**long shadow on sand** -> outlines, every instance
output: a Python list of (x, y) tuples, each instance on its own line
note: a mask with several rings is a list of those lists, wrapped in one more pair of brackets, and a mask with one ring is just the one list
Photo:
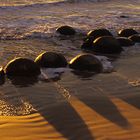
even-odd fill
[[(92, 135), (90, 133), (86, 124), (85, 123), (76, 111), (67, 100), (65, 100), (61, 93), (59, 93), (54, 85), (54, 82), (47, 82), (46, 85), (49, 84), (53, 85), (54, 92), (52, 91), (54, 95), (53, 94), (54, 99), (49, 99), (54, 103), (53, 107), (49, 107), (50, 102), (47, 98), (47, 96), (46, 96), (46, 100), (42, 102), (37, 98), (33, 98), (33, 96), (37, 96), (37, 95), (41, 96), (44, 92), (46, 89), (46, 93), (47, 95), (47, 87), (43, 87), (39, 88), (39, 86), (35, 91), (33, 87), (31, 92), (35, 93), (31, 96), (29, 95), (32, 93), (27, 94), (29, 90), (25, 90), (26, 97), (27, 99), (32, 105), (44, 118), (48, 122), (55, 127), (55, 129), (68, 139), (94, 139)], [(84, 94), (82, 88), (77, 88), (77, 90), (78, 94), (74, 95), (71, 91), (70, 93), (72, 96), (76, 96), (79, 100), (95, 111), (103, 117), (108, 120), (124, 129), (129, 129), (131, 125), (129, 123), (127, 119), (123, 116), (115, 105), (109, 98), (107, 95), (105, 95), (98, 87), (97, 90), (94, 86), (94, 90), (87, 88), (86, 91), (88, 94), (88, 96), (85, 92)], [(58, 94), (60, 94), (65, 101), (62, 102), (58, 104), (56, 104), (55, 95), (57, 98)], [(23, 93), (25, 88), (24, 87), (24, 82), (23, 85), (18, 81), (18, 84), (22, 85), (21, 89), (17, 87), (19, 92)], [(40, 109), (40, 107), (44, 107), (44, 110)], [(85, 134), (81, 136), (80, 136), (79, 133)], [(16, 86), (15, 82), (12, 83)], [(49, 89), (48, 92), (50, 92)], [(43, 88), (45, 89), (40, 89)]]
[[(56, 90), (53, 84), (49, 82), (44, 84), (46, 85), (42, 87), (37, 86), (37, 87), (33, 85), (29, 87), (25, 87), (27, 86), (27, 82), (22, 85), (21, 82), (18, 81), (18, 82), (12, 81), (16, 89), (19, 93), (20, 95), (25, 97), (27, 101), (31, 104), (44, 119), (50, 124), (60, 133), (67, 139), (70, 140), (84, 140), (88, 139), (89, 140), (93, 140), (95, 139), (93, 135), (90, 132), (87, 125), (86, 125), (84, 121), (67, 100), (65, 100), (63, 96), (60, 94), (59, 96), (62, 96), (62, 101), (58, 101), (58, 91)], [(22, 87), (19, 87), (19, 83), (20, 83), (20, 86)], [(33, 84), (31, 81), (29, 82)], [(47, 136), (47, 131), (46, 134)], [(17, 85), (18, 83), (18, 87)]]
[[(37, 86), (32, 85), (37, 82), (34, 78), (33, 81), (29, 80), (21, 80), (20, 78), (20, 81), (16, 79), (17, 80), (12, 81), (12, 83), (21, 95), (21, 97), (24, 96), (27, 100), (38, 112), (46, 121), (50, 124), (60, 133), (66, 138), (70, 140), (80, 139), (81, 140), (90, 139), (94, 140), (95, 139), (93, 135), (92, 135), (84, 121), (78, 113), (66, 99), (55, 89), (54, 82), (48, 82), (43, 84), (45, 84), (43, 87)], [(127, 129), (131, 126), (128, 121), (120, 112), (112, 101), (98, 88), (93, 90), (87, 88), (86, 91), (89, 94), (84, 93), (85, 95), (84, 97), (82, 88), (77, 88), (77, 92), (80, 94), (73, 95), (73, 93), (69, 93), (73, 96), (76, 96), (79, 100), (95, 111), (99, 114), (106, 119), (119, 126), (122, 128)], [(58, 94), (61, 96), (62, 101), (57, 102), (59, 99), (57, 98)], [(28, 86), (28, 81), (30, 81), (29, 83), (30, 87), (26, 87)], [(22, 81), (27, 81), (23, 83), (22, 82)], [(53, 90), (51, 90), (51, 85), (52, 87)], [(16, 85), (19, 84), (18, 86)]]
[(124, 95), (123, 97), (123, 94), (116, 96), (118, 98), (131, 105), (138, 109), (140, 109), (140, 93), (139, 95), (140, 91), (140, 87), (137, 92), (137, 90), (134, 90), (130, 92), (131, 91), (126, 91), (128, 95)]
[[(77, 98), (89, 107), (95, 111), (103, 117), (108, 120), (125, 129), (129, 129), (131, 126), (127, 119), (121, 114), (117, 107), (110, 99), (105, 92), (100, 86), (95, 85), (94, 86), (92, 82), (86, 85), (86, 82), (82, 83), (78, 83), (70, 86), (73, 86), (70, 88), (75, 89), (78, 94), (75, 95)], [(86, 77), (88, 79), (89, 77), (89, 80), (91, 76), (95, 76), (93, 75), (86, 75), (82, 73), (82, 75), (80, 75), (80, 79), (81, 78), (85, 81)], [(86, 80), (87, 82), (89, 81), (87, 80)], [(77, 72), (76, 75), (77, 77)]]
[(121, 99), (128, 103), (129, 104), (137, 108), (138, 109), (140, 109), (140, 93), (139, 95), (137, 94), (136, 94), (132, 96), (127, 98), (119, 98)]
[(116, 106), (104, 93), (98, 92), (97, 91), (95, 92), (87, 89), (87, 92), (92, 94), (90, 95), (92, 96), (85, 96), (83, 97), (78, 94), (78, 96), (75, 96), (81, 101), (89, 107), (95, 111), (103, 117), (108, 120), (125, 129), (131, 128), (129, 127), (131, 126), (128, 121), (120, 112)]

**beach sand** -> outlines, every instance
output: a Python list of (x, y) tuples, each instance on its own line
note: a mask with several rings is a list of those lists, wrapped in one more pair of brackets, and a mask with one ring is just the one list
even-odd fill
[[(136, 44), (136, 45), (126, 49), (117, 59), (112, 62), (115, 70), (111, 73), (106, 73), (85, 75), (83, 76), (75, 74), (68, 69), (54, 80), (43, 80), (33, 83), (28, 86), (20, 86), (16, 83), (6, 78), (5, 83), (0, 86), (0, 138), (3, 140), (140, 140), (140, 70), (140, 44)], [(63, 40), (57, 40), (57, 37), (51, 38), (57, 26), (64, 24), (70, 24), (81, 31), (87, 32), (91, 29), (99, 27), (107, 27), (115, 36), (117, 30), (122, 28), (131, 27), (139, 31), (140, 19), (139, 21), (140, 2), (129, 0), (119, 1), (115, 0), (113, 1), (96, 3), (77, 3), (59, 4), (55, 6), (40, 6), (10, 7), (0, 8), (0, 15), (1, 25), (5, 32), (1, 32), (1, 38), (7, 38), (0, 41), (0, 64), (4, 66), (10, 60), (17, 56), (28, 57), (34, 60), (37, 55), (46, 50), (60, 52), (69, 60), (81, 52), (80, 45), (83, 39)], [(21, 27), (21, 36), (27, 37), (27, 32), (29, 38), (22, 40), (14, 40), (15, 36), (13, 36)], [(131, 18), (126, 19), (119, 19), (119, 15), (126, 15)], [(34, 31), (39, 33), (37, 37)]]

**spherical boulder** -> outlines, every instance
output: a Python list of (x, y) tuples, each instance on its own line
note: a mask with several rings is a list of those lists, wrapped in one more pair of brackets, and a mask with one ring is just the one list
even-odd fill
[(93, 43), (93, 49), (92, 50), (97, 53), (110, 54), (117, 54), (121, 53), (122, 49), (123, 50), (120, 44), (114, 37), (108, 36), (102, 36), (104, 37), (100, 37), (96, 39)]
[(118, 35), (121, 37), (128, 37), (135, 34), (139, 34), (138, 33), (136, 30), (129, 28), (131, 29), (122, 29), (118, 31)]
[(29, 76), (27, 77), (32, 76), (36, 76), (40, 74), (40, 70), (39, 66), (35, 63), (33, 63), (35, 62), (29, 59), (25, 58), (18, 57), (20, 58), (16, 58), (12, 60), (5, 66), (4, 70), (7, 76)]
[(89, 31), (87, 34), (87, 38), (93, 39), (91, 40), (93, 41), (99, 37), (106, 36), (113, 36), (110, 31), (106, 30), (108, 29), (100, 28), (102, 29), (97, 29)]
[(92, 50), (93, 44), (93, 39), (91, 38), (87, 38), (83, 43), (81, 46), (81, 49), (90, 50)]
[(72, 59), (69, 63), (69, 67), (75, 70), (82, 71), (90, 71), (95, 72), (97, 73), (102, 72), (103, 67), (101, 63), (94, 55), (90, 54), (81, 54), (77, 56)]
[(75, 35), (76, 33), (75, 29), (71, 27), (66, 25), (67, 26), (61, 26), (56, 29), (56, 32), (62, 35)]
[(53, 52), (43, 52), (45, 53), (41, 53), (35, 60), (35, 63), (39, 65), (40, 67), (53, 68), (66, 67), (67, 65), (67, 60), (66, 59), (62, 54)]
[(128, 38), (134, 42), (139, 43), (140, 43), (140, 35), (138, 34), (136, 34), (131, 36)]
[(125, 37), (117, 37), (116, 39), (118, 40), (121, 46), (126, 47), (131, 46), (135, 44), (132, 40)]

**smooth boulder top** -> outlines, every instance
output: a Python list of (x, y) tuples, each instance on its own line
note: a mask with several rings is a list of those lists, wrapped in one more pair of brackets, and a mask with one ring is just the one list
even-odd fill
[(109, 30), (102, 28), (101, 29), (97, 29), (89, 31), (87, 34), (86, 38), (84, 40), (83, 44), (81, 45), (81, 49), (90, 50), (92, 50), (93, 45), (93, 41), (100, 37), (105, 36), (113, 36), (109, 31)]
[(65, 26), (58, 27), (56, 30), (56, 32), (62, 35), (75, 35), (76, 33), (75, 29), (70, 26), (65, 25)]
[(117, 37), (116, 39), (119, 41), (120, 45), (124, 47), (128, 47), (134, 45), (136, 43), (134, 42), (130, 39), (125, 37)]
[(129, 39), (133, 41), (133, 42), (140, 43), (140, 34), (134, 34), (136, 35), (129, 36)]
[(100, 37), (96, 39), (93, 43), (93, 48), (92, 50), (97, 53), (108, 54), (117, 54), (121, 53), (122, 49), (123, 50), (120, 44), (114, 37), (108, 36), (102, 36), (104, 37)]
[(41, 67), (49, 68), (53, 68), (66, 67), (67, 65), (67, 60), (66, 59), (62, 54), (53, 52), (45, 52), (41, 53), (35, 60), (35, 63), (39, 65)]
[(90, 71), (95, 72), (97, 73), (102, 72), (103, 68), (102, 64), (94, 55), (90, 54), (81, 54), (79, 55), (78, 55), (72, 59), (69, 63), (69, 67), (75, 70), (82, 71)]
[(40, 70), (39, 66), (35, 63), (33, 63), (35, 62), (29, 59), (25, 58), (18, 57), (20, 58), (16, 58), (12, 60), (5, 66), (4, 71), (7, 76), (36, 76), (40, 74)]
[(128, 37), (135, 34), (139, 34), (138, 33), (136, 30), (129, 28), (131, 29), (122, 29), (118, 31), (118, 35), (121, 37)]
[(87, 38), (91, 38), (92, 40), (93, 41), (99, 37), (106, 36), (113, 36), (111, 32), (109, 30), (102, 28), (101, 29), (97, 29), (89, 31), (87, 34)]

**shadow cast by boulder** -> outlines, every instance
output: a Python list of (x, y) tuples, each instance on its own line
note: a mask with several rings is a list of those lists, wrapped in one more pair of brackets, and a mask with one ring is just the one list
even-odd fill
[[(18, 92), (22, 94), (26, 99), (48, 123), (54, 127), (62, 136), (69, 140), (74, 140), (79, 139), (81, 140), (90, 139), (94, 140), (95, 139), (93, 135), (92, 135), (84, 121), (74, 108), (71, 105), (68, 101), (64, 99), (64, 98), (55, 88), (53, 84), (55, 84), (52, 82), (48, 83), (47, 81), (46, 86), (46, 87), (38, 87), (36, 88), (33, 84), (32, 87), (28, 87), (28, 88), (20, 85), (20, 88), (16, 83), (16, 86), (14, 82), (13, 83)], [(57, 95), (62, 96), (62, 101), (57, 101)], [(49, 85), (48, 93), (47, 90), (47, 84), (51, 85), (52, 87), (53, 85), (53, 90), (51, 93), (51, 88)], [(46, 94), (53, 94), (52, 95), (50, 100), (50, 96), (48, 95), (48, 99)], [(31, 91), (28, 89), (29, 88), (31, 88)]]

